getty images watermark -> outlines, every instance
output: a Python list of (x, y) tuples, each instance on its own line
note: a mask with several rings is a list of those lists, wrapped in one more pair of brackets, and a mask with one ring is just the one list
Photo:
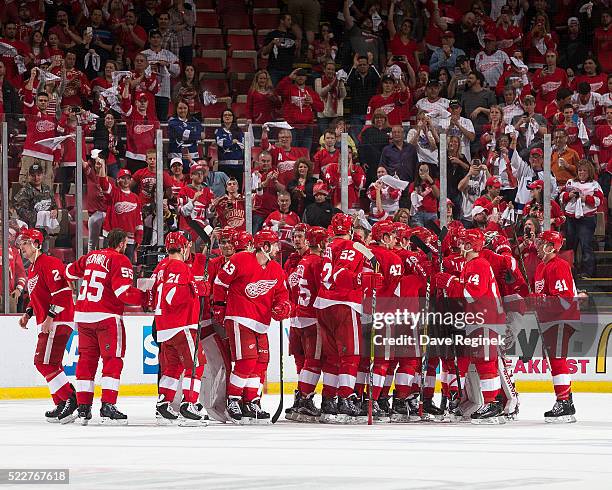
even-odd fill
[(373, 343), (377, 346), (447, 346), (455, 345), (472, 347), (483, 346), (503, 346), (504, 339), (496, 335), (491, 336), (482, 334), (466, 335), (466, 331), (486, 328), (484, 312), (442, 312), (421, 310), (416, 312), (406, 309), (395, 308), (395, 311), (383, 311), (375, 312), (373, 316), (373, 326), (376, 331), (373, 337)]

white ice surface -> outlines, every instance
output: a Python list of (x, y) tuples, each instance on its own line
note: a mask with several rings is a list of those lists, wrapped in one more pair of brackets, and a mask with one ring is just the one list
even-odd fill
[[(154, 427), (154, 398), (121, 397), (117, 406), (129, 416), (129, 427), (96, 426), (99, 399), (94, 404), (94, 419), (91, 426), (61, 425), (45, 423), (43, 414), (50, 406), (50, 400), (0, 401), (0, 468), (70, 468), (70, 489), (292, 489), (434, 489), (566, 489), (577, 490), (612, 489), (612, 394), (579, 394), (575, 395), (578, 423), (563, 425), (544, 424), (542, 413), (552, 407), (553, 394), (523, 394), (521, 401), (521, 420), (501, 426), (473, 426), (469, 424), (389, 424), (374, 426), (329, 426), (280, 422), (274, 426), (250, 427), (216, 424), (204, 428)], [(279, 398), (267, 395), (263, 406), (273, 412)]]

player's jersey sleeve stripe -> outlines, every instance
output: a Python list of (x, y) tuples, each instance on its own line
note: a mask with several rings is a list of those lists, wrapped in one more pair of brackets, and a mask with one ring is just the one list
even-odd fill
[(214, 284), (225, 288), (229, 288), (229, 285), (226, 284), (221, 281), (218, 276), (215, 279)]
[(70, 270), (73, 265), (74, 264), (69, 264), (66, 268), (65, 273), (66, 277), (70, 279), (78, 279), (78, 276), (76, 276), (70, 273)]
[(174, 297), (176, 293), (176, 287), (174, 287), (167, 293), (166, 298), (166, 303), (168, 304), (172, 304), (172, 300)]
[(122, 286), (121, 286), (114, 291), (115, 296), (118, 297), (130, 288), (130, 285), (124, 285)]
[(68, 287), (66, 287), (54, 292), (51, 292), (51, 296), (53, 296), (62, 292), (66, 291), (70, 291), (72, 290)]

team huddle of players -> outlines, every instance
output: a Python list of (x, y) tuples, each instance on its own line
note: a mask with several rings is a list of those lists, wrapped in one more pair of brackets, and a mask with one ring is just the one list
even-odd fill
[[(375, 422), (408, 422), (420, 420), (469, 421), (480, 424), (498, 424), (518, 414), (518, 398), (503, 347), (489, 346), (430, 354), (417, 343), (410, 349), (381, 348), (370, 353), (370, 307), (390, 299), (415, 312), (451, 304), (478, 315), (483, 321), (464, 330), (465, 337), (510, 338), (515, 335), (527, 306), (536, 304), (557, 400), (545, 417), (546, 422), (575, 422), (567, 359), (567, 341), (572, 323), (579, 320), (575, 287), (569, 264), (557, 256), (564, 239), (558, 232), (545, 231), (536, 239), (539, 263), (532, 285), (527, 284), (507, 239), (499, 233), (485, 234), (452, 221), (443, 240), (427, 229), (385, 221), (375, 223), (368, 237), (353, 228), (353, 216), (336, 213), (328, 229), (298, 224), (291, 235), (295, 250), (282, 267), (276, 260), (281, 245), (276, 233), (264, 229), (254, 235), (231, 229), (221, 229), (219, 240), (221, 255), (209, 260), (206, 254), (194, 254), (188, 233), (169, 232), (165, 244), (168, 255), (155, 269), (152, 288), (147, 294), (133, 286), (132, 266), (124, 254), (128, 236), (120, 229), (109, 233), (107, 249), (92, 252), (67, 266), (41, 251), (43, 236), (36, 230), (23, 230), (18, 241), (22, 252), (30, 264), (28, 283), (31, 304), (19, 323), (24, 329), (33, 315), (40, 330), (34, 363), (46, 379), (56, 407), (45, 415), (50, 422), (87, 424), (91, 420), (95, 372), (102, 357), (102, 404), (100, 412), (101, 424), (127, 424), (127, 417), (116, 406), (125, 349), (125, 331), (122, 320), (125, 305), (141, 305), (155, 312), (155, 336), (160, 348), (160, 372), (156, 417), (159, 424), (205, 425), (207, 417), (199, 400), (206, 357), (201, 345), (212, 338), (227, 372), (222, 406), (213, 418), (240, 423), (270, 423), (270, 414), (263, 410), (260, 403), (269, 360), (268, 330), (273, 320), (289, 320), (290, 347), (299, 375), (293, 406), (286, 410), (286, 419), (303, 422), (360, 423), (370, 414)], [(63, 351), (73, 328), (78, 328), (79, 350), (75, 387), (70, 384), (62, 368)], [(416, 337), (435, 325), (385, 325), (386, 336), (411, 335)], [(436, 370), (441, 362), (442, 406), (433, 404)], [(82, 280), (75, 306), (69, 281)], [(321, 407), (315, 406), (315, 389), (322, 380)], [(182, 398), (176, 410), (172, 405), (182, 378)]]

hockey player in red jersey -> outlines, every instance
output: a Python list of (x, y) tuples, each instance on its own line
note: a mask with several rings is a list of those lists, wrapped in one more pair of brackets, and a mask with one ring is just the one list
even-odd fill
[[(294, 250), (286, 259), (283, 266), (287, 280), (291, 311), (289, 335), (289, 355), (293, 356), (296, 366), (296, 371), (299, 376), (304, 364), (304, 353), (301, 347), (300, 339), (297, 335), (298, 331), (295, 325), (296, 319), (295, 317), (300, 290), (298, 283), (297, 267), (303, 256), (309, 252), (309, 246), (306, 240), (306, 234), (309, 227), (305, 224), (299, 223), (291, 230), (291, 239)], [(298, 420), (299, 391), (297, 388), (294, 393), (294, 401), (293, 405), (285, 410), (285, 417), (289, 420)]]
[(254, 251), (245, 251), (234, 254), (218, 273), (213, 286), (213, 314), (216, 321), (225, 325), (229, 340), (234, 364), (228, 386), (227, 414), (234, 423), (270, 423), (270, 415), (261, 409), (260, 399), (269, 359), (269, 349), (267, 331), (272, 319), (281, 320), (289, 317), (290, 309), (288, 294), (285, 284), (285, 275), (280, 265), (273, 260), (279, 252), (280, 244), (276, 234), (263, 229), (254, 236)]
[(336, 366), (338, 377), (338, 400), (337, 407), (335, 400), (324, 397), (321, 408), (322, 418), (337, 416), (338, 421), (352, 424), (361, 413), (354, 391), (359, 362), (363, 346), (361, 335), (360, 317), (362, 313), (363, 289), (376, 285), (376, 281), (380, 274), (369, 272), (363, 272), (365, 258), (363, 254), (354, 249), (351, 237), (353, 221), (351, 216), (340, 213), (333, 216), (330, 227), (335, 235), (325, 250), (322, 273), (322, 280), (314, 306), (318, 309), (317, 316), (323, 337), (323, 353), (330, 366)]
[(562, 235), (555, 231), (543, 231), (539, 236), (537, 241), (538, 255), (542, 261), (536, 269), (534, 280), (534, 295), (537, 306), (536, 310), (543, 332), (544, 346), (550, 365), (556, 397), (556, 401), (552, 409), (544, 414), (545, 422), (558, 423), (568, 423), (575, 422), (575, 409), (572, 398), (570, 373), (567, 361), (567, 352), (570, 338), (575, 331), (572, 324), (580, 320), (576, 288), (569, 263), (558, 256), (564, 240)]
[[(128, 234), (120, 229), (114, 229), (108, 235), (108, 249), (93, 251), (67, 266), (65, 273), (69, 280), (83, 279), (77, 300), (74, 318), (79, 330), (78, 342), (79, 358), (76, 370), (77, 386), (78, 417), (77, 422), (86, 426), (92, 417), (91, 411), (94, 393), (94, 380), (100, 356), (102, 359), (102, 406), (100, 412), (101, 424), (118, 425), (127, 425), (127, 416), (117, 410), (116, 405), (125, 349), (125, 329), (122, 319), (125, 305), (146, 305), (147, 297), (142, 291), (133, 286), (133, 270), (129, 259), (124, 255), (128, 242)], [(66, 419), (60, 418), (60, 422), (66, 423)]]
[[(298, 377), (298, 388), (296, 396), (297, 405), (296, 410), (298, 416), (292, 420), (307, 422), (318, 422), (321, 414), (319, 409), (314, 404), (314, 395), (315, 389), (321, 375), (322, 361), (322, 350), (320, 329), (317, 323), (317, 311), (313, 305), (320, 286), (323, 261), (321, 255), (326, 245), (327, 239), (327, 233), (324, 228), (315, 226), (307, 230), (305, 234), (305, 241), (307, 249), (303, 254), (289, 282), (291, 295), (294, 300), (290, 340), (290, 348), (296, 358), (296, 364), (299, 355), (302, 364)], [(323, 396), (327, 396), (330, 387), (323, 386)], [(335, 396), (336, 386), (331, 387), (331, 397)], [(299, 242), (300, 238), (294, 237), (294, 243)]]
[[(485, 238), (479, 229), (471, 229), (463, 232), (461, 239), (461, 251), (466, 260), (464, 268), (459, 279), (446, 272), (437, 272), (434, 277), (435, 286), (446, 291), (449, 297), (463, 299), (466, 313), (471, 312), (475, 319), (482, 318), (482, 324), (477, 319), (474, 323), (466, 325), (466, 336), (470, 338), (493, 339), (505, 331), (505, 319), (498, 285), (490, 265), (480, 254), (484, 246)], [(489, 347), (494, 347), (494, 344), (472, 349), (470, 357), (480, 377), (480, 386), (485, 403), (470, 416), (473, 424), (504, 424), (506, 419), (502, 416), (502, 408), (497, 399), (500, 387), (497, 360), (497, 354), (492, 355)], [(463, 357), (458, 360), (461, 376), (467, 371), (468, 359)]]
[[(181, 232), (171, 232), (166, 236), (165, 245), (169, 260), (163, 269), (162, 284), (156, 299), (155, 318), (157, 333), (157, 341), (161, 344), (160, 355), (163, 359), (162, 365), (162, 375), (159, 385), (159, 396), (156, 407), (156, 417), (160, 425), (171, 423), (178, 419), (178, 425), (197, 426), (206, 424), (196, 404), (200, 393), (200, 381), (204, 368), (204, 360), (200, 353), (196, 353), (196, 340), (200, 311), (200, 295), (207, 294), (197, 283), (191, 269), (185, 262), (188, 252), (189, 242)], [(183, 396), (178, 415), (171, 406), (177, 391), (181, 374), (183, 373)], [(198, 355), (195, 372), (193, 372), (195, 354)]]
[(63, 273), (65, 266), (58, 258), (42, 254), (43, 236), (38, 229), (23, 229), (18, 237), (18, 243), (22, 254), (31, 264), (28, 272), (27, 285), (31, 303), (19, 321), (19, 325), (25, 329), (30, 318), (34, 316), (39, 330), (34, 365), (47, 382), (56, 408), (45, 413), (48, 422), (57, 423), (60, 415), (74, 420), (77, 407), (76, 394), (63, 369), (62, 361), (66, 345), (74, 327), (74, 307), (71, 289)]
[[(396, 224), (390, 221), (379, 221), (373, 225), (370, 236), (371, 240), (369, 247), (376, 259), (382, 279), (380, 286), (376, 290), (377, 302), (381, 311), (386, 312), (396, 307), (398, 303), (390, 299), (400, 297), (400, 283), (404, 272), (402, 260), (394, 251), (397, 242), (396, 229)], [(378, 402), (384, 383), (387, 372), (393, 359), (393, 354), (388, 344), (375, 349), (373, 365), (372, 407), (372, 415), (374, 420), (378, 422), (390, 422), (390, 414), (380, 408)], [(386, 325), (376, 332), (386, 339), (394, 337), (394, 325)], [(366, 351), (366, 356), (362, 356), (359, 368), (364, 374), (369, 370), (370, 357)], [(356, 391), (359, 396), (363, 394), (364, 384), (357, 383)], [(365, 296), (371, 298), (372, 290), (365, 291)]]

